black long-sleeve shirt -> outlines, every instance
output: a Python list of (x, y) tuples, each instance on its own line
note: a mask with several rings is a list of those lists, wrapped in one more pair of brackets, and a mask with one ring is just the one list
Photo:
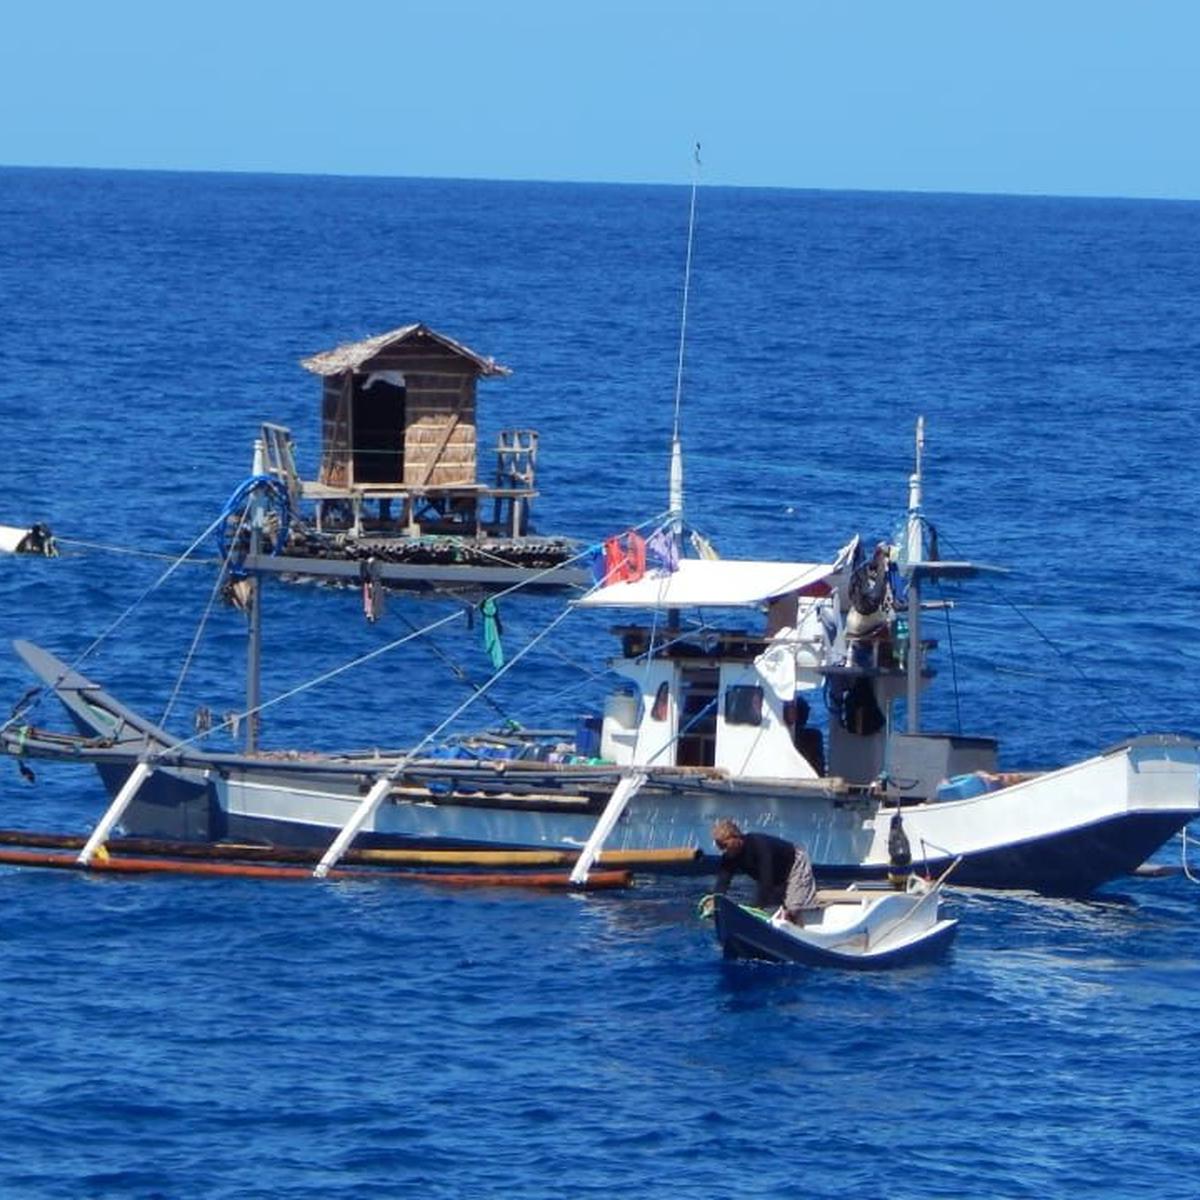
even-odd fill
[(743, 873), (754, 879), (757, 885), (755, 904), (760, 907), (773, 907), (783, 903), (787, 880), (795, 859), (796, 848), (791, 842), (767, 834), (747, 833), (737, 854), (723, 853), (713, 890), (719, 894), (726, 892), (735, 874)]

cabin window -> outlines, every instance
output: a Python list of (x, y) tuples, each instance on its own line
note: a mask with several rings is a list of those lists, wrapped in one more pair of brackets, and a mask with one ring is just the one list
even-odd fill
[(735, 685), (727, 688), (725, 693), (724, 716), (726, 724), (755, 725), (762, 725), (764, 690), (757, 686)]
[(658, 687), (651, 711), (652, 720), (659, 721), (667, 720), (670, 691), (669, 682), (663, 681)]

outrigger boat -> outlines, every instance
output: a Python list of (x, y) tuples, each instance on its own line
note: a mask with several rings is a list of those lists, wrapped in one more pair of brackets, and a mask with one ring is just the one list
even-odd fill
[(944, 953), (954, 937), (958, 921), (940, 915), (942, 880), (930, 881), (911, 874), (904, 890), (853, 885), (844, 891), (818, 891), (819, 906), (805, 913), (798, 924), (785, 916), (738, 903), (723, 895), (714, 897), (715, 932), (726, 959), (750, 959), (861, 970), (903, 966), (928, 961)]
[[(608, 848), (631, 852), (687, 848), (711, 853), (708, 828), (719, 816), (805, 844), (820, 878), (881, 878), (896, 868), (892, 827), (900, 820), (915, 864), (935, 873), (960, 858), (956, 883), (1081, 894), (1129, 873), (1200, 813), (1200, 742), (1175, 734), (1137, 737), (1057, 770), (1001, 773), (994, 739), (922, 730), (921, 709), (936, 642), (925, 637), (923, 589), (933, 581), (971, 579), (989, 568), (937, 558), (922, 509), (922, 428), (920, 424), (904, 533), (868, 558), (856, 537), (830, 561), (782, 562), (676, 558), (682, 534), (681, 470), (666, 523), (646, 546), (635, 534), (606, 544), (600, 583), (573, 603), (577, 609), (646, 614), (617, 627), (621, 651), (608, 665), (619, 680), (600, 715), (571, 740), (510, 731), (435, 745), (448, 720), (405, 753), (266, 752), (257, 746), (259, 604), (252, 602), (246, 749), (215, 753), (146, 722), (70, 665), (26, 642), (16, 649), (71, 715), (75, 733), (54, 733), (32, 724), (25, 709), (13, 714), (0, 735), (10, 755), (96, 765), (112, 800), (79, 856), (86, 860), (118, 827), (135, 836), (248, 841), (322, 849), (317, 875), (328, 873), (350, 847), (576, 849), (579, 880)], [(823, 692), (830, 710), (827, 733), (809, 724), (805, 715)], [(730, 610), (766, 618), (762, 628), (715, 623)]]

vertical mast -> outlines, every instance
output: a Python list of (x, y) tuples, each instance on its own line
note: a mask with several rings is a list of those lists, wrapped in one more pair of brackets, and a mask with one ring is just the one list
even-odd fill
[[(261, 692), (261, 607), (262, 581), (256, 569), (249, 573), (248, 636), (246, 682), (246, 721), (245, 750), (248, 754), (256, 752)], [(250, 541), (250, 560), (256, 563), (261, 550), (264, 509), (257, 487), (251, 491), (249, 499)], [(262, 439), (256, 439), (254, 447), (253, 475), (257, 478), (265, 474), (265, 448)]]
[(924, 444), (924, 419), (922, 415), (917, 420), (915, 443), (915, 471), (910, 477), (905, 553), (906, 564), (908, 569), (907, 612), (908, 629), (907, 674), (907, 732), (914, 735), (920, 731), (920, 688), (923, 663), (920, 623), (920, 590), (917, 565), (923, 561), (922, 538), (922, 463)]

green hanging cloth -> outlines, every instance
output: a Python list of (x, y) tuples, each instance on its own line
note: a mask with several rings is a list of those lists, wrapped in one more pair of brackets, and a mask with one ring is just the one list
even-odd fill
[(501, 625), (497, 606), (494, 598), (488, 597), (481, 604), (483, 644), (494, 670), (498, 670), (504, 665), (505, 659), (501, 638)]

